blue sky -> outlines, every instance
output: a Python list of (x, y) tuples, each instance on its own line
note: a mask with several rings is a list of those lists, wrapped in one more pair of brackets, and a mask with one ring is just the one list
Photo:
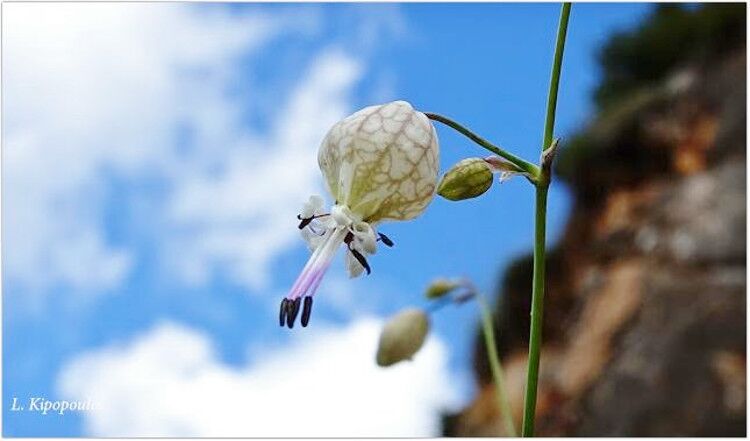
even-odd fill
[[(521, 178), (497, 185), (482, 198), (455, 204), (437, 197), (420, 219), (381, 226), (397, 244), (371, 258), (372, 276), (348, 281), (340, 255), (318, 295), (310, 329), (287, 331), (276, 324), (277, 305), (308, 257), (297, 234), (295, 213), (310, 194), (323, 192), (315, 160), (318, 143), (331, 124), (363, 106), (399, 99), (410, 101), (417, 109), (445, 114), (531, 161), (538, 156), (552, 50), (559, 10), (557, 4), (4, 4), (3, 25), (3, 370), (4, 436), (155, 435), (437, 435), (438, 410), (459, 408), (471, 395), (470, 352), (478, 313), (472, 304), (436, 313), (431, 341), (412, 363), (384, 372), (374, 367), (374, 346), (382, 319), (408, 305), (423, 305), (423, 287), (436, 276), (469, 276), (483, 290), (492, 292), (504, 265), (529, 248), (532, 238), (532, 190)], [(590, 94), (598, 78), (594, 52), (611, 32), (633, 26), (651, 7), (646, 4), (584, 4), (573, 7), (560, 91), (557, 134), (563, 138), (585, 122), (592, 109)], [(97, 410), (61, 415), (10, 411), (13, 397), (96, 401)], [(438, 127), (443, 170), (462, 158), (486, 153), (444, 127)], [(550, 193), (550, 240), (556, 239), (569, 211), (566, 189), (556, 184)], [(289, 410), (288, 388), (297, 397), (291, 401), (304, 432), (277, 423)]]

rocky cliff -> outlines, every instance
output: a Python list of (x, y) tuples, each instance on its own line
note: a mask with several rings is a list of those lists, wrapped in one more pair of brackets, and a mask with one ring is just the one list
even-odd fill
[[(556, 165), (556, 185), (567, 185), (575, 197), (573, 211), (560, 242), (549, 251), (544, 336), (537, 422), (537, 435), (608, 436), (663, 436), (746, 435), (746, 73), (744, 5), (691, 8), (666, 7), (656, 11), (640, 29), (613, 38), (603, 51), (604, 80), (597, 94), (599, 110), (585, 130), (569, 140)], [(531, 255), (523, 257), (504, 272), (498, 295), (496, 327), (515, 419), (520, 425), (525, 377), (531, 283)], [(496, 436), (504, 434), (495, 401), (483, 342), (477, 337), (475, 367), (479, 391), (473, 402), (459, 414), (445, 416), (444, 431), (447, 436)], [(643, 73), (639, 63), (658, 57), (648, 40), (671, 35), (664, 26), (683, 38), (697, 38), (690, 47), (671, 44), (676, 55), (658, 69)]]

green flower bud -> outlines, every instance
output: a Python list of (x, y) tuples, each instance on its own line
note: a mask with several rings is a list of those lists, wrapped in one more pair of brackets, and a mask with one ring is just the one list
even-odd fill
[(455, 201), (469, 199), (477, 197), (484, 193), (491, 187), (493, 180), (493, 174), (490, 166), (483, 158), (467, 158), (456, 163), (442, 178), (437, 190), (438, 194), (449, 200)]
[(439, 278), (434, 280), (428, 287), (424, 295), (429, 299), (436, 299), (440, 298), (449, 293), (455, 289), (460, 286), (460, 284), (451, 280), (443, 278)]
[(377, 364), (382, 367), (387, 367), (404, 360), (410, 360), (423, 344), (429, 330), (429, 318), (423, 310), (415, 308), (410, 308), (401, 311), (391, 318), (385, 325), (381, 333), (376, 358)]

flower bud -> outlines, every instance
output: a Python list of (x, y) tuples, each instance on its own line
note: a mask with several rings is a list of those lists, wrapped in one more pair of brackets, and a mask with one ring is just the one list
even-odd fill
[(428, 287), (425, 293), (426, 297), (431, 300), (441, 298), (455, 289), (460, 286), (460, 284), (451, 280), (443, 278), (439, 278), (434, 280)]
[(427, 315), (423, 310), (415, 308), (403, 310), (391, 318), (385, 325), (381, 333), (376, 358), (377, 364), (382, 367), (387, 367), (404, 360), (409, 360), (422, 347), (429, 329), (429, 320)]
[(474, 198), (484, 193), (491, 187), (493, 180), (493, 174), (490, 166), (483, 158), (467, 158), (456, 163), (443, 177), (437, 189), (437, 193), (448, 200), (456, 201)]

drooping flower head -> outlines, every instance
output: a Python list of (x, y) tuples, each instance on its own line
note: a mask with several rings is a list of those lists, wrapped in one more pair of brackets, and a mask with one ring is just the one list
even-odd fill
[(318, 160), (328, 191), (335, 202), (329, 211), (325, 212), (323, 197), (312, 195), (298, 217), (302, 234), (313, 253), (286, 297), (281, 302), (279, 322), (281, 326), (292, 327), (300, 310), (302, 327), (308, 324), (312, 306), (312, 299), (336, 252), (343, 244), (346, 250), (346, 264), (351, 278), (371, 270), (366, 256), (376, 253), (377, 241), (389, 246), (394, 245), (387, 236), (375, 230), (381, 221), (414, 219), (423, 212), (435, 193), (439, 163), (439, 150), (436, 132), (428, 118), (404, 100), (365, 108), (340, 121), (331, 128), (320, 146)]

